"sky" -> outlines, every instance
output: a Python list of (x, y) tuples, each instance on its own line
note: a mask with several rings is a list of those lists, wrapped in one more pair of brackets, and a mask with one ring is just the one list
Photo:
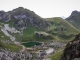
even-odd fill
[(7, 11), (12, 10), (19, 7), (23, 7), (35, 12), (36, 14), (44, 18), (57, 17), (63, 17), (61, 16), (68, 17), (71, 13), (71, 12), (75, 10), (80, 11), (80, 0), (0, 0), (0, 10), (2, 10)]

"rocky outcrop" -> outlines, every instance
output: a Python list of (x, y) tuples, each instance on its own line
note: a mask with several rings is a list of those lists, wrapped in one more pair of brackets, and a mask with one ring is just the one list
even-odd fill
[(12, 22), (14, 25), (15, 26), (19, 29), (22, 30), (26, 29), (28, 26), (32, 26), (38, 28), (39, 29), (46, 30), (46, 27), (48, 30), (50, 26), (50, 22), (45, 19), (42, 18), (36, 14), (32, 11), (29, 10), (22, 7), (18, 7), (20, 8), (13, 9), (13, 10), (8, 12), (2, 11), (0, 11), (0, 20), (4, 21), (5, 22), (10, 22), (8, 21), (12, 20)]
[(66, 47), (63, 52), (63, 54), (60, 60), (74, 60), (72, 59), (76, 60), (80, 58), (80, 34), (76, 35), (77, 36), (73, 39), (75, 40), (70, 41), (66, 46)]
[(32, 11), (29, 10), (22, 7), (18, 7), (20, 8), (17, 8), (9, 12), (8, 12), (12, 17), (13, 20), (14, 18), (14, 23), (16, 26), (17, 27), (22, 30), (23, 30), (29, 26), (31, 26), (35, 27), (39, 29), (46, 30), (47, 27), (47, 30), (50, 26), (50, 22), (45, 19), (42, 18), (36, 14)]
[[(1, 30), (6, 36), (9, 37), (11, 40), (14, 41), (15, 44), (17, 44), (17, 41), (15, 41), (16, 38), (13, 36), (11, 34), (16, 34), (17, 33), (21, 34), (21, 32), (15, 29), (14, 27), (11, 28), (9, 27), (9, 24), (4, 24), (4, 27), (1, 27)], [(12, 33), (10, 34), (10, 33)]]
[(0, 11), (0, 20), (7, 22), (11, 20), (10, 16), (7, 12), (3, 11)]
[(80, 12), (78, 11), (73, 11), (69, 17), (67, 18), (65, 19), (77, 28), (80, 29)]
[(53, 36), (45, 32), (35, 32), (36, 36), (40, 38), (49, 39), (53, 39)]

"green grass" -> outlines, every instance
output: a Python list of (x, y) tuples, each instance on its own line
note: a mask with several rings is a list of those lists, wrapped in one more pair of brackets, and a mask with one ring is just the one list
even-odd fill
[[(80, 31), (73, 26), (65, 20), (63, 20), (63, 19), (59, 17), (54, 17), (56, 18), (46, 18), (51, 22), (53, 22), (53, 25), (52, 23), (49, 31), (46, 32), (50, 34), (55, 38), (53, 40), (61, 41), (59, 40), (63, 41), (62, 40), (64, 41), (65, 40), (70, 40), (74, 37), (71, 36), (71, 34), (75, 35), (79, 33)], [(43, 42), (52, 40), (50, 39), (40, 38), (35, 35), (35, 31), (39, 31), (38, 32), (42, 31), (42, 30), (36, 28), (30, 25), (31, 26), (29, 26), (24, 30), (22, 34), (24, 35), (21, 35), (17, 34), (15, 35), (21, 39), (16, 39), (19, 40), (17, 41), (22, 40), (22, 42), (26, 42), (35, 40), (39, 41), (43, 41)], [(65, 38), (61, 37), (61, 35), (70, 36), (72, 37), (67, 38), (63, 37)], [(66, 29), (63, 31), (61, 31), (61, 27), (62, 28)], [(56, 29), (57, 29), (57, 30), (56, 31)], [(43, 32), (44, 32), (45, 31), (43, 31)]]
[(35, 31), (41, 32), (43, 30), (40, 30), (32, 26), (27, 27), (23, 32), (23, 35), (21, 39), (22, 39), (22, 42), (35, 41), (35, 40), (38, 41), (46, 41), (50, 39), (41, 38), (37, 37), (35, 33)]
[(51, 56), (50, 55), (51, 60), (60, 60), (61, 56), (63, 52), (63, 50), (60, 50), (54, 54)]
[(0, 47), (12, 50), (13, 51), (18, 51), (23, 47), (13, 44), (8, 44), (0, 42)]
[(0, 29), (0, 40), (10, 40), (9, 36), (8, 38)]
[(35, 40), (34, 34), (35, 36), (35, 31), (40, 31), (40, 30), (34, 27), (30, 26), (26, 28), (23, 32), (22, 41), (25, 42), (23, 41), (27, 42), (25, 41)]
[[(22, 35), (19, 34), (12, 34), (9, 32), (11, 35), (15, 36), (17, 39), (16, 40), (22, 42), (34, 41), (35, 39), (36, 41), (46, 42), (47, 41), (47, 42), (50, 41), (51, 39), (40, 38), (36, 36), (35, 31), (37, 31), (37, 32), (45, 32), (51, 35), (51, 36), (53, 36), (54, 39), (51, 40), (62, 41), (63, 42), (63, 41), (66, 41), (67, 42), (67, 40), (71, 40), (73, 37), (70, 37), (70, 38), (61, 37), (62, 34), (63, 36), (66, 35), (66, 36), (70, 36), (72, 33), (74, 35), (78, 34), (80, 32), (80, 30), (76, 29), (76, 28), (66, 21), (67, 21), (62, 19), (62, 18), (59, 17), (55, 17), (55, 18), (47, 18), (49, 21), (52, 22), (51, 27), (50, 27), (50, 30), (47, 31), (44, 31), (37, 28), (36, 28), (30, 25), (29, 26), (27, 26), (27, 28), (23, 31)], [(10, 40), (10, 38), (6, 36), (0, 29), (0, 40)], [(4, 26), (4, 24), (9, 24), (10, 27), (15, 27), (15, 25), (13, 26), (13, 20), (9, 22), (3, 22), (3, 21), (0, 21), (1, 24), (0, 24), (1, 26)], [(8, 46), (8, 45), (5, 45), (6, 48), (9, 48), (10, 47), (12, 49), (14, 50), (14, 47), (17, 49), (17, 47), (15, 45), (11, 45), (12, 46), (6, 47), (6, 46)], [(64, 31), (61, 30), (61, 28), (64, 28)], [(4, 38), (2, 36), (4, 36)], [(2, 23), (4, 23), (2, 24)], [(17, 28), (16, 28), (17, 29)]]
[[(79, 33), (80, 33), (80, 30), (79, 30), (72, 25), (70, 23), (63, 19), (59, 17), (54, 17), (56, 18), (46, 18), (51, 22), (52, 22), (50, 29), (48, 32), (52, 34), (52, 35), (57, 37), (58, 38), (62, 40), (71, 40), (71, 38), (75, 37), (71, 35), (75, 35)], [(63, 35), (62, 37), (60, 36)], [(63, 29), (63, 30), (62, 31), (62, 29)], [(63, 36), (64, 36), (64, 37), (63, 38)]]

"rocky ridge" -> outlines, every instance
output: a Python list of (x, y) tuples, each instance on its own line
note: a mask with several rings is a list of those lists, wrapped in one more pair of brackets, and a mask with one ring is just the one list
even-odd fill
[(66, 46), (66, 47), (63, 52), (63, 54), (60, 60), (79, 60), (80, 58), (80, 34), (76, 35), (77, 36), (73, 39), (75, 40), (70, 41)]
[(12, 9), (14, 10), (6, 12), (4, 11), (0, 11), (0, 20), (5, 22), (9, 22), (12, 21), (13, 25), (15, 25), (18, 29), (23, 30), (27, 28), (29, 26), (33, 26), (39, 29), (46, 30), (44, 29), (49, 28), (50, 24), (50, 22), (43, 18), (42, 18), (36, 14), (32, 11), (29, 10), (22, 7), (18, 7), (20, 8)]
[(72, 25), (79, 29), (80, 29), (80, 12), (75, 10), (75, 12), (74, 10), (68, 18), (66, 18), (66, 21), (70, 22)]

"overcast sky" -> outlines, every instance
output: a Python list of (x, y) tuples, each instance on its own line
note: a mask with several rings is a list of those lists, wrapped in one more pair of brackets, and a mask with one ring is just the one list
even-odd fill
[(72, 11), (76, 10), (80, 11), (80, 0), (0, 0), (0, 10), (8, 11), (21, 6), (22, 7), (26, 8), (33, 11), (40, 16), (44, 18), (53, 17), (59, 17), (63, 16), (68, 17), (71, 13)]

